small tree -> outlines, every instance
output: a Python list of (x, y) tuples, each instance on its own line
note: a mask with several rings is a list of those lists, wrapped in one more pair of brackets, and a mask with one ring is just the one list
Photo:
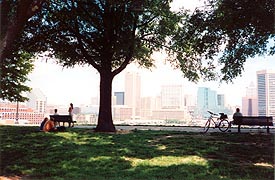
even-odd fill
[[(177, 68), (181, 69), (185, 77), (192, 81), (196, 81), (202, 77), (208, 80), (213, 80), (221, 75), (221, 79), (228, 81), (240, 74), (246, 58), (258, 53), (257, 51), (243, 55), (242, 50), (246, 50), (251, 51), (250, 46), (238, 48), (241, 43), (237, 45), (231, 45), (235, 36), (238, 38), (244, 36), (239, 36), (236, 33), (231, 35), (230, 26), (226, 26), (226, 20), (221, 26), (220, 17), (227, 18), (232, 18), (235, 16), (229, 16), (231, 11), (238, 9), (239, 5), (232, 8), (225, 3), (228, 1), (210, 1), (208, 8), (203, 11), (198, 10), (190, 16), (184, 11), (176, 12), (171, 12), (169, 5), (172, 0), (122, 0), (118, 1), (114, 0), (69, 0), (60, 2), (52, 1), (49, 6), (42, 9), (41, 13), (29, 20), (26, 30), (21, 39), (24, 44), (23, 49), (29, 52), (49, 51), (59, 59), (59, 63), (66, 67), (73, 66), (77, 64), (87, 64), (92, 66), (100, 73), (100, 104), (98, 122), (96, 129), (98, 131), (116, 131), (112, 121), (111, 108), (112, 79), (124, 69), (129, 63), (136, 62), (141, 66), (146, 67), (150, 67), (154, 64), (151, 56), (154, 51), (165, 50), (168, 54), (168, 60)], [(261, 45), (266, 45), (270, 34), (254, 41), (252, 36), (247, 37), (249, 44), (259, 43), (259, 46), (251, 46), (257, 50), (261, 49)], [(225, 56), (222, 56), (216, 64), (214, 57), (220, 52), (223, 46), (225, 46)], [(257, 33), (257, 31), (247, 31), (246, 26), (236, 27), (236, 29), (243, 28), (240, 33), (247, 32)], [(222, 65), (221, 73), (216, 69), (218, 64)], [(221, 4), (225, 4), (225, 9), (221, 8)]]
[(23, 102), (27, 100), (27, 97), (26, 97), (21, 93), (26, 92), (31, 90), (29, 87), (24, 84), (28, 79), (27, 77), (29, 73), (33, 70), (33, 61), (30, 54), (23, 52), (14, 52), (9, 58), (5, 58), (2, 62), (0, 66), (0, 99), (12, 101), (10, 102)]

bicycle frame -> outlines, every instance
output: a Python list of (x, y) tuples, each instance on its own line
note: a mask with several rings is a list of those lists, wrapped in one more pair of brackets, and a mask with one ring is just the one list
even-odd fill
[[(204, 133), (206, 133), (210, 127), (211, 124), (214, 124), (213, 128), (214, 128), (218, 127), (221, 132), (226, 132), (228, 129), (230, 125), (227, 119), (227, 115), (226, 115), (223, 113), (218, 113), (222, 116), (220, 118), (219, 115), (214, 113), (210, 111), (207, 112), (210, 113), (210, 116), (206, 122), (204, 128)], [(214, 120), (215, 118), (216, 120), (216, 121)]]

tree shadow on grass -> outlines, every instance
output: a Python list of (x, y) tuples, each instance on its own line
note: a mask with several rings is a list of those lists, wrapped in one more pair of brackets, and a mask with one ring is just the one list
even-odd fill
[[(236, 179), (240, 178), (253, 179), (272, 179), (273, 175), (273, 169), (269, 167), (260, 166), (254, 166), (258, 162), (263, 162), (274, 165), (274, 155), (269, 153), (274, 149), (274, 138), (272, 142), (272, 137), (261, 137), (255, 141), (261, 143), (262, 150), (260, 154), (254, 151), (260, 147), (252, 141), (260, 137), (254, 137), (248, 134), (237, 138), (233, 135), (210, 134), (208, 137), (197, 133), (174, 132), (152, 131), (137, 131), (126, 134), (91, 133), (91, 131), (80, 129), (71, 129), (63, 133), (49, 133), (37, 132), (36, 128), (32, 127), (0, 127), (1, 143), (1, 175), (18, 175), (30, 179)], [(198, 163), (190, 162), (184, 162), (185, 158), (192, 158), (194, 157), (199, 159)], [(249, 150), (253, 152), (246, 159), (243, 154)], [(273, 143), (272, 147), (267, 148), (267, 143)], [(273, 160), (267, 159), (273, 156)]]

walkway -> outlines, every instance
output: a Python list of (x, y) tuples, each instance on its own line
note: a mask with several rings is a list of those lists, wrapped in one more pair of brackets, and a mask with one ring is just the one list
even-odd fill
[[(159, 130), (176, 131), (195, 132), (203, 132), (203, 127), (184, 126), (163, 126), (143, 125), (145, 126), (139, 125), (117, 125), (115, 126), (117, 130)], [(247, 127), (245, 128), (241, 128), (241, 132), (244, 133), (250, 132), (253, 133), (267, 133), (267, 129), (264, 127)], [(212, 132), (220, 132), (218, 128), (212, 129), (214, 128), (210, 128), (207, 133)], [(236, 133), (238, 132), (238, 128), (236, 127), (232, 127), (230, 133)], [(76, 126), (74, 127), (81, 128), (93, 128), (96, 126)], [(270, 127), (270, 133), (275, 134), (275, 129), (274, 127)]]

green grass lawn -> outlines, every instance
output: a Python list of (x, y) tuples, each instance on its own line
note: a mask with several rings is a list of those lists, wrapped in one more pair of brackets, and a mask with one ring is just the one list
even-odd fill
[(23, 179), (54, 179), (75, 180), (96, 179), (94, 180), (107, 179), (123, 180), (132, 179), (147, 180), (176, 179), (204, 179), (208, 180), (229, 179), (249, 179), (262, 180), (266, 179), (270, 180), (274, 180), (274, 135), (263, 133), (259, 134), (243, 133), (239, 134), (235, 133), (214, 133), (208, 134), (168, 131), (153, 131), (147, 130), (143, 131), (139, 130), (126, 133), (106, 134), (108, 133), (95, 133), (90, 129), (83, 129), (73, 128), (69, 129), (65, 132), (53, 133), (38, 132), (38, 127), (30, 127), (0, 126), (0, 143), (1, 147), (0, 176), (5, 177), (20, 177)]

